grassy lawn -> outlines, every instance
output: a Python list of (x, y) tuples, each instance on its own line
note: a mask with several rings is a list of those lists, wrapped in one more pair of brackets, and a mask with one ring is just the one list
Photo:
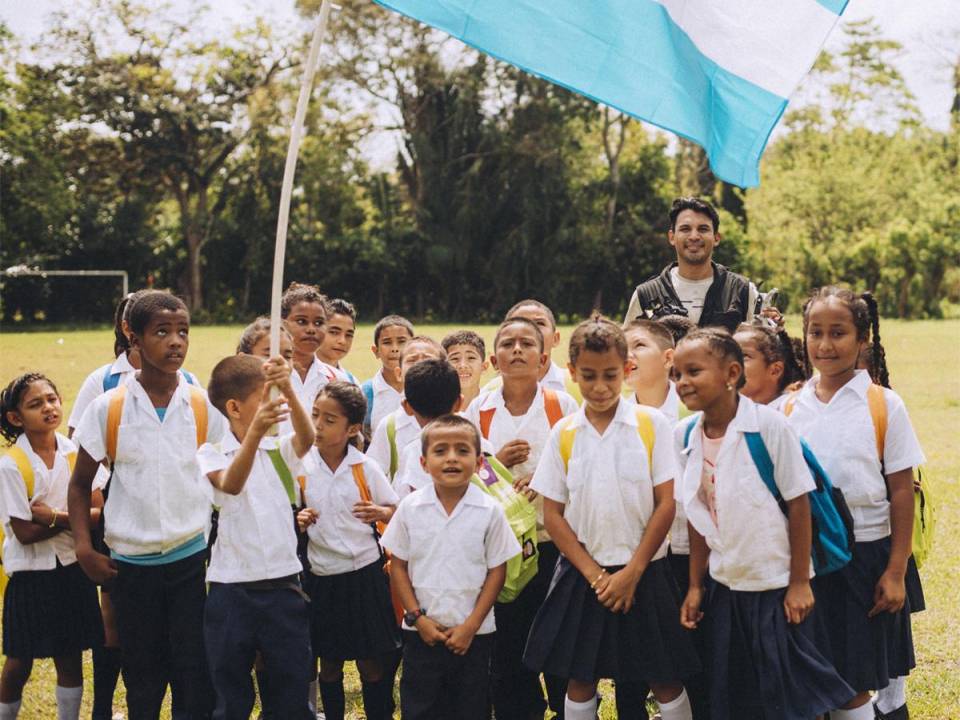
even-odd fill
[[(927, 457), (924, 477), (935, 494), (938, 509), (937, 544), (933, 558), (921, 571), (929, 609), (914, 618), (914, 637), (919, 664), (907, 685), (912, 717), (921, 720), (948, 720), (960, 718), (960, 616), (955, 599), (960, 580), (960, 455), (957, 437), (960, 426), (960, 321), (884, 322), (883, 331), (893, 387), (904, 397)], [(110, 329), (72, 332), (3, 333), (0, 339), (0, 378), (4, 384), (21, 372), (37, 370), (47, 373), (58, 385), (65, 399), (65, 417), (86, 374), (110, 360), (113, 336)], [(195, 327), (186, 365), (205, 383), (215, 362), (233, 352), (241, 328), (237, 326)], [(55, 717), (53, 666), (50, 661), (39, 661), (25, 692), (21, 719), (38, 720)], [(371, 376), (379, 366), (369, 349), (372, 342), (372, 326), (359, 327), (353, 351), (345, 364), (359, 379)], [(348, 707), (352, 707), (353, 717), (362, 717), (356, 673), (348, 674)], [(425, 326), (418, 329), (437, 338), (460, 326)], [(609, 691), (600, 716), (608, 720), (616, 717)], [(89, 704), (92, 698), (91, 673), (88, 665), (84, 715), (89, 717)], [(490, 343), (495, 328), (484, 326), (474, 328)], [(565, 362), (563, 347), (554, 352), (555, 361)], [(562, 328), (563, 344), (569, 335), (569, 328)], [(797, 319), (791, 319), (790, 330), (797, 330)]]

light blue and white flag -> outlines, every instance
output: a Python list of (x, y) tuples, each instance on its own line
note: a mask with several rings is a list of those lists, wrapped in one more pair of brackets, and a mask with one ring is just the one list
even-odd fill
[(759, 159), (795, 88), (813, 64), (822, 45), (847, 4), (847, 0), (375, 0), (380, 4), (440, 29), (478, 49), (567, 88), (694, 141), (706, 150), (714, 173), (723, 180), (744, 187), (759, 184)]

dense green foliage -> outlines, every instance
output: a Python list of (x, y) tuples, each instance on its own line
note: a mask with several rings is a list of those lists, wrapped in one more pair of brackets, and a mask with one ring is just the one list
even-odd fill
[[(672, 255), (664, 237), (670, 200), (679, 193), (711, 195), (725, 210), (719, 260), (783, 290), (793, 308), (812, 284), (840, 281), (877, 291), (885, 313), (904, 317), (939, 316), (960, 299), (960, 184), (958, 166), (958, 120), (947, 134), (925, 128), (895, 67), (896, 44), (881, 39), (870, 25), (849, 26), (845, 52), (821, 59), (800, 105), (789, 115), (765, 156), (760, 187), (745, 193), (716, 181), (706, 168), (702, 151), (475, 52), (364, 0), (352, 0), (335, 16), (302, 147), (290, 224), (286, 278), (317, 282), (326, 292), (354, 300), (368, 321), (389, 310), (427, 319), (493, 319), (518, 297), (536, 295), (570, 317), (600, 307), (613, 314), (622, 311), (633, 285), (657, 271)], [(240, 320), (267, 309), (279, 189), (306, 39), (285, 37), (260, 20), (226, 31), (193, 17), (165, 16), (123, 0), (99, 0), (55, 19), (41, 47), (25, 48), (6, 32), (0, 33), (0, 265), (66, 269), (120, 268), (129, 271), (134, 288), (147, 283), (176, 288), (201, 318)], [(118, 290), (112, 280), (4, 279), (2, 299), (3, 319), (85, 321), (107, 317)], [(392, 169), (370, 167), (370, 143), (397, 147)], [(299, 8), (309, 16), (319, 3), (303, 0)]]

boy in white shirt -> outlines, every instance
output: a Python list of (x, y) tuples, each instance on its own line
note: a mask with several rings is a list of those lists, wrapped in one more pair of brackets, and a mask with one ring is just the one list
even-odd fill
[(404, 670), (400, 687), (402, 714), (405, 720), (482, 720), (488, 716), (489, 665), (496, 624), (491, 610), (506, 578), (506, 561), (522, 551), (499, 505), (471, 482), (481, 458), (480, 438), (475, 428), (465, 419), (450, 414), (434, 421), (423, 430), (421, 463), (434, 482), (403, 499), (381, 541), (384, 548), (393, 553), (392, 584), (404, 608)]
[(381, 369), (361, 386), (367, 402), (367, 409), (364, 424), (364, 431), (367, 437), (377, 428), (384, 418), (399, 408), (402, 397), (403, 379), (397, 376), (402, 351), (406, 343), (415, 336), (414, 328), (410, 321), (398, 315), (388, 315), (379, 320), (374, 329), (374, 343), (371, 349), (374, 355), (381, 362)]
[(329, 381), (342, 380), (359, 386), (360, 384), (352, 373), (340, 364), (351, 350), (355, 334), (356, 314), (356, 308), (349, 302), (340, 298), (335, 298), (327, 302), (327, 318), (324, 328), (324, 334), (316, 354), (331, 376)]
[[(297, 504), (293, 478), (300, 473), (300, 460), (312, 446), (315, 432), (309, 416), (300, 404), (291, 384), (289, 365), (278, 356), (265, 363), (251, 356), (237, 355), (222, 360), (213, 370), (209, 390), (212, 402), (229, 419), (231, 431), (219, 445), (205, 444), (196, 453), (201, 471), (213, 486), (215, 502), (220, 508), (217, 538), (213, 544), (207, 575), (209, 590), (204, 619), (204, 633), (209, 667), (216, 696), (215, 717), (249, 717), (255, 703), (251, 675), (255, 653), (260, 651), (271, 687), (271, 706), (278, 717), (308, 718), (307, 687), (311, 680), (310, 662), (309, 617), (299, 578), (301, 567), (291, 506)], [(294, 432), (279, 438), (266, 436), (270, 428), (287, 417), (288, 407)], [(275, 387), (282, 393), (271, 401), (270, 388)]]

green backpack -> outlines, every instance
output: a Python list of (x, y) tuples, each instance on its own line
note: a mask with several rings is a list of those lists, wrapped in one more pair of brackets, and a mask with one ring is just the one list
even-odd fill
[(493, 456), (484, 454), (482, 464), (472, 479), (473, 483), (496, 501), (503, 508), (508, 522), (521, 547), (521, 552), (506, 562), (506, 581), (496, 601), (503, 603), (513, 602), (537, 573), (539, 558), (537, 542), (537, 512), (535, 506), (524, 496), (514, 490), (512, 473)]

